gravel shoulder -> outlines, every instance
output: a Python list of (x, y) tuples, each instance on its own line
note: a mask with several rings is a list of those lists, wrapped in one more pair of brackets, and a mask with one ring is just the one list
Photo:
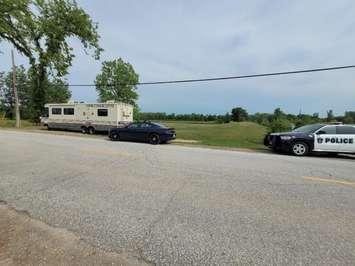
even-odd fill
[(95, 265), (145, 265), (144, 263), (128, 255), (102, 251), (87, 244), (81, 240), (78, 236), (71, 232), (64, 229), (55, 228), (51, 227), (44, 223), (32, 218), (25, 212), (20, 212), (13, 209), (4, 204), (0, 204), (0, 265)]

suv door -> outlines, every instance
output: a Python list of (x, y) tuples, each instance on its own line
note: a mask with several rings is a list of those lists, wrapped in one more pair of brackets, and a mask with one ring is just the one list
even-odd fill
[(338, 152), (340, 145), (337, 141), (336, 126), (330, 125), (329, 126), (325, 126), (321, 128), (315, 132), (315, 136), (314, 151)]
[(339, 148), (339, 152), (351, 152), (355, 153), (355, 126), (345, 125), (341, 126), (338, 126), (336, 127), (338, 139), (339, 143), (340, 141)]

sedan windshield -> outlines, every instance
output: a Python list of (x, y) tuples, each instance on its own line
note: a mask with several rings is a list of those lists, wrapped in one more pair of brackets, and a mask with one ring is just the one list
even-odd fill
[(153, 122), (155, 123), (150, 123), (156, 127), (163, 128), (167, 128), (167, 127), (161, 124), (157, 123)]
[(307, 133), (306, 134), (314, 133), (317, 130), (324, 126), (325, 125), (319, 124), (310, 124), (312, 125), (306, 125), (295, 129), (291, 132)]

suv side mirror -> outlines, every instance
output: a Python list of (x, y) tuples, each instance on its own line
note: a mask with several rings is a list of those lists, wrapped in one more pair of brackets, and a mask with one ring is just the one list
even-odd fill
[(315, 134), (318, 135), (326, 134), (326, 132), (322, 130), (319, 131)]

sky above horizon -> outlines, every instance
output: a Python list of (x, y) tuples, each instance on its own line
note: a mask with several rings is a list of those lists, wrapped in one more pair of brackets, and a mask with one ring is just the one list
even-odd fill
[[(79, 0), (78, 2), (99, 26), (100, 43), (104, 50), (100, 61), (96, 61), (80, 49), (79, 41), (72, 41), (76, 56), (67, 79), (70, 84), (92, 83), (100, 70), (102, 61), (120, 58), (131, 63), (140, 77), (141, 82), (240, 75), (355, 64), (355, 1), (350, 0), (276, 1), (261, 0), (245, 1), (204, 1), (200, 0), (188, 1), (165, 1), (161, 0), (121, 1), (113, 0), (97, 1)], [(338, 115), (347, 110), (355, 110), (355, 69), (338, 71), (252, 79), (232, 80), (187, 84), (154, 85), (138, 86), (139, 104), (143, 111), (175, 113), (226, 113), (236, 106), (245, 107), (250, 113), (261, 112), (272, 112), (277, 106), (290, 113), (320, 113), (323, 117), (330, 108)], [(89, 102), (96, 102), (97, 95), (94, 87), (71, 87), (72, 99)], [(0, 71), (8, 71), (10, 67), (10, 44), (0, 42)], [(16, 53), (16, 64), (26, 64), (27, 60)]]

